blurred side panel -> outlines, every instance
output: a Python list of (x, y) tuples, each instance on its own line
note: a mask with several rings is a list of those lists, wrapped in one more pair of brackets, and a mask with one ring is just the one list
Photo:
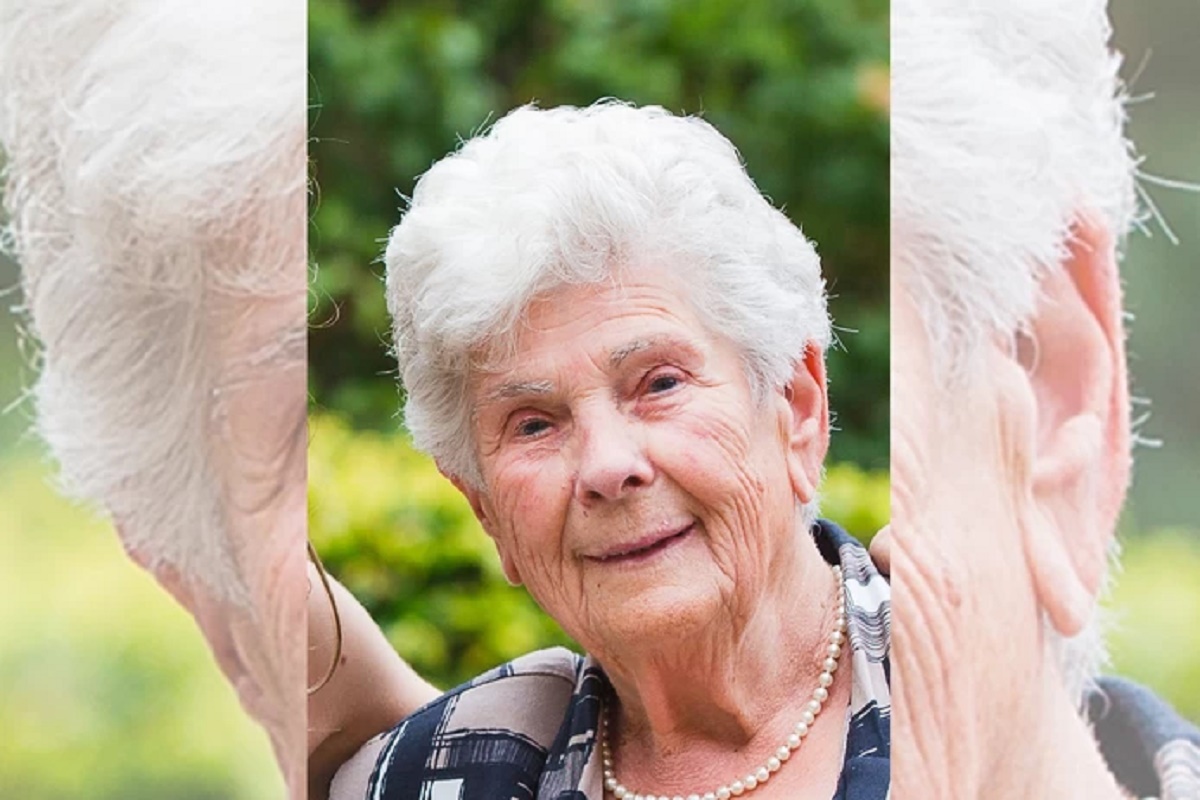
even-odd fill
[[(302, 794), (306, 577), (304, 573), (306, 206), (306, 7), (296, 0), (204, 2), (17, 2), (0, 7), (0, 148), (3, 152), (5, 332), (1, 352), (5, 414), (3, 421), (3, 632), (0, 636), (0, 712), (12, 732), (0, 746), (0, 794), (27, 797), (259, 798)], [(76, 507), (50, 493), (49, 479), (81, 505)], [(190, 624), (171, 599), (193, 616)]]

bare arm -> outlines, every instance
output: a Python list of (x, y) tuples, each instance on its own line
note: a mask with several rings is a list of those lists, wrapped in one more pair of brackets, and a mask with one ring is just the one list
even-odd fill
[[(312, 800), (326, 800), (332, 779), (337, 770), (372, 737), (393, 727), (403, 718), (438, 695), (439, 691), (422, 679), (402, 660), (360, 603), (342, 585), (329, 578), (341, 621), (343, 637), (342, 653), (336, 670), (327, 684), (308, 697), (308, 797)], [(336, 648), (335, 624), (332, 612), (315, 567), (309, 563), (308, 633), (309, 637), (308, 673), (310, 685), (315, 686), (326, 676)]]

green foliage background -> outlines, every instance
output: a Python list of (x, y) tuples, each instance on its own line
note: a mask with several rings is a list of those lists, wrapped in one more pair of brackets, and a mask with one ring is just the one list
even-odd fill
[[(0, 797), (27, 800), (261, 800), (284, 797), (284, 790), (266, 734), (242, 711), (232, 688), (225, 682), (192, 619), (124, 555), (114, 532), (90, 512), (66, 502), (52, 490), (49, 468), (29, 446), (16, 450), (0, 449), (0, 683)], [(0, 346), (0, 364), (9, 362)]]

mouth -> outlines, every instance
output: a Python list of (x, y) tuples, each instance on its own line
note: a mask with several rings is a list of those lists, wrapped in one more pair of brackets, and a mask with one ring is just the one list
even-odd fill
[(680, 529), (652, 534), (629, 543), (618, 545), (595, 556), (589, 556), (590, 559), (602, 563), (634, 563), (647, 560), (665, 551), (681, 541), (694, 531), (696, 523), (692, 522)]

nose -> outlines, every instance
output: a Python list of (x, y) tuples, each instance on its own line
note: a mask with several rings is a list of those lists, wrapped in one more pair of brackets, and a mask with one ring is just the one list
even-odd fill
[(575, 486), (576, 500), (588, 506), (621, 499), (640, 488), (648, 485), (654, 480), (654, 471), (636, 425), (622, 415), (618, 408), (591, 409), (586, 417), (582, 414), (576, 419), (581, 443), (578, 470)]

